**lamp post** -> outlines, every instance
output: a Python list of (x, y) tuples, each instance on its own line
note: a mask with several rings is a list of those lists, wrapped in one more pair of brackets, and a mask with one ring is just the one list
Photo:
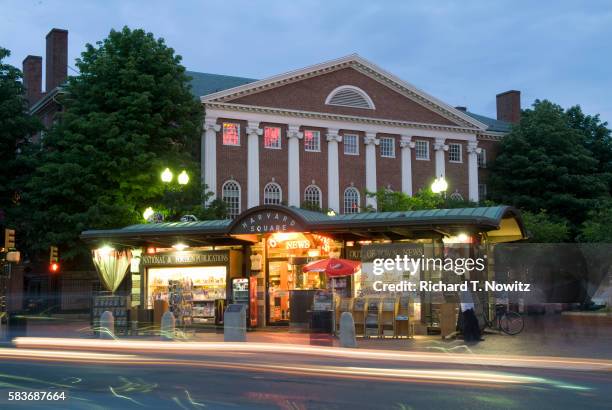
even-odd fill
[(438, 194), (442, 194), (442, 192), (445, 198), (446, 196), (446, 192), (448, 188), (448, 184), (444, 177), (441, 175), (440, 177), (435, 179), (431, 186), (431, 189), (433, 193)]
[(174, 173), (168, 166), (160, 173), (160, 178), (164, 185), (163, 199), (162, 201), (171, 213), (178, 212), (180, 207), (180, 197), (183, 187), (189, 183), (190, 178), (186, 170), (184, 168), (177, 176), (175, 184), (174, 181)]

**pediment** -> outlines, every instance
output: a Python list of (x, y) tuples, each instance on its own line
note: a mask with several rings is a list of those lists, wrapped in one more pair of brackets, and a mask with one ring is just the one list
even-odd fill
[[(308, 112), (362, 117), (427, 124), (472, 128), (476, 130), (485, 130), (486, 126), (451, 106), (440, 101), (409, 84), (400, 80), (357, 55), (346, 57), (255, 82), (202, 97), (202, 103), (220, 103)], [(338, 98), (331, 98), (338, 89), (349, 90)], [(358, 94), (362, 95), (364, 100), (360, 100)], [(358, 90), (351, 94), (350, 89)], [(342, 104), (333, 104), (339, 100)]]

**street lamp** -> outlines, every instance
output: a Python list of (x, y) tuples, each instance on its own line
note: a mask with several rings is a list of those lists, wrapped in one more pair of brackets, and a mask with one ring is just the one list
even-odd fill
[(445, 180), (443, 176), (439, 176), (441, 177), (435, 179), (431, 186), (431, 188), (432, 192), (437, 194), (441, 193), (446, 192), (448, 188), (448, 184), (446, 180)]
[(154, 209), (153, 211), (152, 207), (147, 207), (143, 213), (143, 217), (147, 222), (154, 214)]
[(161, 180), (165, 183), (169, 183), (171, 182), (173, 178), (173, 174), (169, 168), (166, 168), (161, 174)]
[(185, 170), (183, 170), (178, 176), (177, 180), (180, 185), (186, 185), (189, 181), (189, 177)]

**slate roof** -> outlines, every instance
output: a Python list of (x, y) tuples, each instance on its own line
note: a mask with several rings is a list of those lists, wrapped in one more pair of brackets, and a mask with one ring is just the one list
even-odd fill
[(201, 96), (224, 90), (257, 81), (254, 79), (223, 75), (196, 72), (192, 71), (186, 71), (186, 74), (192, 78), (191, 82), (191, 91), (194, 96), (199, 99)]
[(501, 132), (506, 133), (510, 132), (512, 124), (507, 122), (487, 117), (477, 114), (465, 111), (465, 114), (483, 123), (488, 126), (487, 131), (496, 132)]

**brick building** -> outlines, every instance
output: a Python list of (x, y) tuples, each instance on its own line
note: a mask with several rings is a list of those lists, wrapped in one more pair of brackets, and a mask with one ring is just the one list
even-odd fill
[(520, 114), (520, 93), (516, 90), (497, 95), (497, 120), (470, 113), (463, 107), (452, 107), (405, 82), (357, 55), (345, 57), (201, 96), (205, 117), (202, 139), (202, 176), (209, 189), (228, 203), (233, 217), (248, 208), (263, 204), (312, 205), (342, 213), (358, 212), (368, 206), (376, 207), (375, 198), (365, 198), (365, 190), (372, 192), (382, 188), (405, 192), (410, 195), (431, 184), (435, 177), (445, 177), (449, 185), (448, 193), (454, 197), (476, 201), (486, 196), (486, 163), (494, 158), (498, 141), (509, 131), (511, 123), (518, 122)]

